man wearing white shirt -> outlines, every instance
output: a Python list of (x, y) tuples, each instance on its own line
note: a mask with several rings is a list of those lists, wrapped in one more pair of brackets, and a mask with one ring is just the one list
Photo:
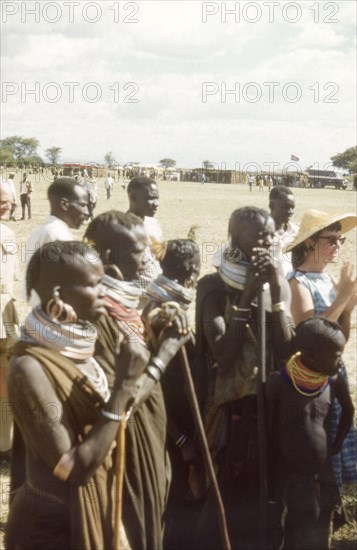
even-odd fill
[(109, 172), (105, 181), (105, 187), (107, 196), (107, 200), (108, 200), (112, 197), (111, 196), (113, 189), (113, 177), (112, 177)]
[(68, 177), (62, 177), (55, 180), (48, 189), (48, 199), (50, 203), (50, 214), (46, 219), (43, 224), (36, 229), (30, 236), (26, 242), (25, 253), (26, 268), (35, 251), (44, 244), (50, 242), (57, 240), (66, 241), (75, 240), (75, 239), (70, 229), (78, 229), (88, 217), (88, 193), (75, 179)]
[(28, 219), (31, 220), (31, 195), (34, 189), (32, 183), (28, 178), (28, 174), (24, 173), (22, 178), (20, 182), (20, 200), (22, 211), (22, 215), (21, 220), (25, 220), (25, 213), (27, 208)]

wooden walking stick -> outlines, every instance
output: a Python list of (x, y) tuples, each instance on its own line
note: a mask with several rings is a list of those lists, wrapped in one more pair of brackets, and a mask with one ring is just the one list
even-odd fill
[(182, 367), (186, 384), (187, 384), (189, 400), (193, 416), (198, 434), (206, 471), (210, 482), (213, 488), (218, 510), (218, 517), (223, 550), (231, 550), (231, 548), (223, 503), (218, 484), (215, 473), (201, 416), (190, 369), (185, 346), (183, 346), (180, 351)]
[(114, 533), (113, 546), (114, 550), (120, 550), (120, 533), (122, 521), (123, 493), (123, 489), (125, 466), (125, 434), (127, 423), (132, 412), (130, 408), (124, 418), (119, 423), (116, 442), (117, 442), (116, 465), (117, 479), (115, 489), (115, 504), (114, 527)]
[(261, 550), (267, 549), (267, 533), (268, 529), (267, 516), (267, 503), (268, 497), (267, 474), (267, 453), (265, 413), (264, 387), (266, 380), (266, 343), (265, 320), (265, 313), (263, 297), (264, 290), (262, 286), (258, 294), (258, 338), (259, 356), (258, 389), (258, 430), (259, 452), (259, 466), (260, 482), (259, 505), (259, 542)]

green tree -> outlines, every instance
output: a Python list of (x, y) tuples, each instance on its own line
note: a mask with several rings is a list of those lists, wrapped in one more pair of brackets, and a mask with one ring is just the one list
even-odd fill
[(45, 150), (45, 154), (49, 161), (50, 165), (55, 165), (59, 163), (59, 159), (62, 152), (62, 148), (57, 146), (53, 146)]
[(108, 168), (110, 168), (116, 164), (116, 161), (114, 156), (112, 152), (108, 152), (105, 156), (104, 159), (106, 164)]
[(17, 163), (29, 163), (30, 159), (31, 159), (37, 156), (37, 149), (39, 145), (39, 141), (35, 138), (23, 138), (22, 136), (18, 136), (10, 136), (0, 141), (0, 146), (1, 150), (10, 151), (13, 157), (13, 161)]
[(159, 161), (159, 164), (166, 169), (169, 168), (175, 167), (176, 166), (176, 162), (174, 159), (168, 158), (164, 158)]
[(14, 157), (13, 152), (11, 148), (7, 146), (3, 146), (0, 142), (0, 164), (3, 165), (10, 165), (14, 163)]
[(357, 173), (357, 146), (356, 146), (347, 149), (342, 153), (337, 154), (331, 158), (331, 162), (332, 160), (334, 166), (347, 170), (351, 173)]

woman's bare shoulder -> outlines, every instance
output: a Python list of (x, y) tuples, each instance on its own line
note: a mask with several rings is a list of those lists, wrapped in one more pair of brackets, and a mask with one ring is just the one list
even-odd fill
[(9, 390), (12, 390), (13, 397), (16, 397), (16, 392), (21, 390), (24, 386), (30, 387), (36, 390), (43, 386), (44, 381), (48, 385), (48, 379), (40, 362), (35, 358), (29, 355), (23, 354), (25, 355), (13, 355), (10, 361), (8, 375), (8, 380)]

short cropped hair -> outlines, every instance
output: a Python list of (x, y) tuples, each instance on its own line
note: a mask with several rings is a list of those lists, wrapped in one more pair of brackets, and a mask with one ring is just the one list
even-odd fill
[(137, 226), (143, 226), (143, 220), (134, 214), (130, 212), (125, 213), (120, 211), (113, 210), (102, 213), (95, 218), (89, 224), (84, 237), (99, 253), (103, 259), (103, 253), (110, 251), (109, 257), (112, 264), (115, 258), (121, 253), (121, 247), (120, 238), (127, 234), (128, 231)]
[(117, 210), (111, 210), (100, 214), (89, 223), (84, 238), (95, 243), (100, 242), (103, 238), (105, 239), (107, 248), (110, 248), (111, 241), (110, 236), (114, 239), (116, 235), (123, 233), (123, 229), (130, 231), (134, 226), (143, 225), (143, 220), (134, 214), (130, 212), (125, 213)]
[(340, 325), (325, 318), (321, 317), (311, 317), (298, 324), (296, 328), (295, 345), (296, 350), (301, 352), (303, 354), (307, 354), (310, 352), (315, 352), (328, 346), (344, 347), (346, 341)]
[(132, 178), (129, 183), (127, 188), (127, 192), (129, 196), (136, 192), (137, 191), (142, 189), (146, 189), (150, 188), (150, 186), (154, 184), (157, 185), (157, 182), (152, 178), (145, 176), (138, 176), (133, 178)]
[[(71, 279), (70, 271), (73, 267), (76, 261), (80, 260), (86, 263), (92, 263), (95, 261), (99, 261), (95, 251), (80, 241), (53, 241), (45, 244), (38, 249), (36, 251), (31, 258), (26, 273), (26, 288), (27, 298), (30, 297), (32, 288), (37, 290), (44, 280), (54, 286), (60, 285)], [(62, 267), (67, 269), (58, 269)]]
[(283, 185), (278, 185), (274, 187), (270, 190), (269, 196), (269, 200), (286, 198), (288, 196), (293, 194), (292, 190), (288, 187)]
[(228, 231), (230, 237), (232, 234), (232, 229), (233, 223), (237, 222), (240, 223), (258, 220), (259, 218), (263, 218), (266, 223), (271, 216), (266, 210), (252, 206), (247, 206), (234, 210), (230, 217)]
[(192, 269), (192, 260), (199, 252), (199, 247), (197, 243), (190, 239), (177, 239), (168, 241), (165, 255), (163, 259), (160, 263), (165, 276), (171, 279), (174, 279), (182, 274), (186, 273), (188, 274)]
[(55, 199), (67, 198), (69, 200), (74, 199), (76, 196), (74, 188), (79, 185), (78, 180), (71, 177), (60, 177), (55, 180), (49, 187), (47, 191), (48, 200), (51, 202)]

